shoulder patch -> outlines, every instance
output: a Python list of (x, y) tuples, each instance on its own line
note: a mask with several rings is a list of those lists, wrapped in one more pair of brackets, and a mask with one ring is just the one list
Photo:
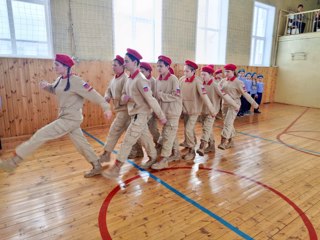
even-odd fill
[(88, 91), (90, 91), (94, 88), (92, 87), (91, 87), (86, 81), (84, 84), (83, 82), (83, 87)]
[(207, 92), (204, 86), (203, 85), (201, 86), (202, 94), (207, 94)]
[(144, 85), (143, 87), (143, 91), (146, 92), (150, 91), (149, 90), (149, 86), (148, 85)]

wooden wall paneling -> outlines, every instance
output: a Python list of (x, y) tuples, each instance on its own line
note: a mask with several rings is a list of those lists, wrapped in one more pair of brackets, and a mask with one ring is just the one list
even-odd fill
[[(45, 80), (51, 83), (53, 83), (57, 78), (58, 77), (54, 70), (54, 63), (52, 60), (48, 60), (44, 63), (40, 63), (43, 64), (43, 77), (41, 74), (41, 79), (39, 80)], [(49, 116), (50, 122), (54, 120), (58, 117), (57, 100), (57, 98), (55, 94), (53, 94), (47, 93), (46, 98), (48, 102)], [(43, 91), (41, 92), (45, 92), (45, 93), (47, 92)]]
[(22, 99), (22, 91), (21, 78), (24, 77), (21, 73), (23, 66), (23, 59), (17, 59), (17, 61), (14, 61), (12, 66), (14, 67), (10, 73), (13, 77), (10, 78), (14, 79), (16, 90), (14, 94), (14, 98), (15, 102), (14, 101), (15, 109), (15, 121), (17, 128), (18, 126), (18, 131), (16, 131), (20, 134), (21, 133), (23, 134), (25, 128), (23, 124), (22, 124), (25, 112), (23, 108)]
[[(5, 138), (19, 136), (30, 135), (43, 126), (57, 118), (57, 101), (56, 96), (39, 89), (39, 80), (44, 79), (52, 83), (57, 77), (54, 71), (52, 60), (36, 59), (8, 59), (2, 58), (0, 61), (0, 69), (3, 73), (0, 77), (0, 93), (2, 97), (3, 107), (0, 117), (0, 137)], [(112, 65), (112, 61), (83, 61), (75, 65), (74, 72), (80, 76), (97, 90), (103, 96), (106, 89), (111, 79), (113, 78)], [(264, 75), (265, 91), (262, 102), (273, 102), (276, 78), (278, 69), (272, 67), (268, 68), (266, 67), (238, 66), (238, 69), (243, 68), (247, 71), (260, 73)], [(111, 124), (105, 120), (100, 106), (96, 104), (86, 101), (83, 109), (84, 119), (82, 126), (85, 128)], [(172, 64), (176, 75), (179, 79), (183, 74), (184, 64)], [(158, 74), (156, 64), (152, 64), (153, 68), (153, 76), (157, 78)], [(214, 69), (223, 68), (223, 65), (216, 65)], [(196, 73), (200, 75), (200, 68)]]
[(15, 88), (12, 85), (14, 82), (10, 79), (9, 64), (10, 61), (5, 61), (3, 67), (4, 65), (4, 75), (3, 73), (5, 89), (6, 94), (7, 106), (7, 115), (9, 124), (10, 132), (10, 136), (17, 136), (17, 129), (15, 126), (14, 117), (14, 113), (13, 109), (14, 105), (13, 106), (12, 92)]
[(31, 124), (33, 133), (41, 126), (41, 121), (38, 116), (39, 112), (40, 101), (39, 100), (39, 93), (40, 91), (38, 83), (38, 70), (35, 63), (38, 60), (30, 59), (29, 62), (29, 67), (30, 77), (31, 81), (30, 82), (31, 98), (32, 100), (29, 109), (31, 112), (32, 116), (32, 120), (30, 124)]
[(0, 138), (11, 136), (9, 119), (8, 110), (8, 103), (6, 91), (8, 91), (10, 90), (5, 87), (5, 81), (8, 81), (8, 77), (7, 79), (5, 76), (7, 69), (6, 64), (4, 61), (0, 61), (0, 73), (1, 71), (0, 80), (0, 93), (2, 104), (2, 109), (0, 109)]
[(38, 129), (47, 124), (48, 114), (48, 109), (49, 108), (45, 107), (45, 98), (47, 94), (45, 91), (40, 88), (39, 84), (41, 80), (41, 76), (44, 76), (41, 74), (43, 71), (43, 65), (40, 64), (38, 59), (34, 61), (34, 65), (37, 70), (36, 77), (34, 85), (34, 90), (37, 91), (38, 102), (37, 106), (38, 124), (37, 129)]
[(27, 59), (22, 59), (21, 61), (22, 67), (19, 68), (19, 77), (21, 89), (21, 105), (23, 112), (22, 119), (22, 123), (23, 127), (21, 135), (23, 135), (27, 134), (31, 132), (31, 128), (30, 124), (26, 124), (24, 123), (29, 123), (31, 121), (32, 115), (29, 109), (29, 106), (31, 102), (31, 93), (29, 85), (30, 81), (30, 77), (29, 68), (28, 69), (29, 64)]

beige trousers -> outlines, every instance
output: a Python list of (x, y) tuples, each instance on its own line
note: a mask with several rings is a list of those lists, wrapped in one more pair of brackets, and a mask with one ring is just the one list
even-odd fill
[[(175, 117), (177, 118), (169, 118), (167, 119), (167, 123), (163, 126), (162, 131), (161, 138), (162, 136), (162, 145), (161, 156), (163, 157), (167, 157), (171, 156), (172, 150), (173, 149), (176, 147), (178, 148), (179, 145), (177, 140), (176, 138), (179, 122), (179, 117)], [(174, 145), (178, 145), (176, 146), (174, 147)]]
[(212, 131), (215, 118), (210, 115), (201, 115), (202, 121), (202, 135), (201, 140), (205, 141), (206, 142), (213, 142), (214, 140), (214, 136)]
[(234, 121), (237, 115), (237, 111), (231, 106), (230, 106), (226, 109), (226, 113), (225, 116), (223, 129), (221, 133), (221, 136), (227, 139), (233, 138), (236, 134), (234, 126)]
[(196, 139), (195, 132), (195, 127), (198, 117), (198, 115), (184, 115), (186, 116), (185, 119), (186, 119), (185, 123), (185, 127), (184, 131), (185, 135), (185, 139), (186, 143), (189, 148), (194, 149), (196, 144), (195, 139)]
[(113, 121), (110, 127), (104, 148), (106, 151), (111, 152), (113, 151), (118, 141), (122, 134), (128, 128), (131, 119), (127, 111), (121, 111), (116, 114), (116, 118)]
[(124, 137), (117, 159), (122, 162), (125, 162), (134, 144), (140, 139), (142, 145), (145, 149), (149, 157), (153, 158), (157, 158), (157, 153), (149, 130), (147, 125), (149, 118), (147, 113), (142, 113), (131, 116), (131, 121), (129, 126)]
[(23, 159), (34, 152), (38, 148), (43, 144), (49, 140), (53, 140), (68, 134), (75, 146), (79, 153), (85, 157), (87, 161), (92, 163), (97, 161), (98, 157), (85, 137), (80, 127), (81, 121), (69, 120), (60, 118), (47, 125), (40, 129), (27, 141), (23, 143), (16, 148), (16, 154)]

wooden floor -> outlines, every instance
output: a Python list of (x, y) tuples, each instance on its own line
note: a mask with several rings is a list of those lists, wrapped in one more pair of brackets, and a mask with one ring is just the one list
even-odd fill
[[(186, 165), (182, 160), (171, 164), (170, 169), (158, 172), (149, 173), (140, 171), (131, 163), (126, 163), (123, 174), (123, 180), (127, 180), (126, 186), (100, 177), (88, 179), (83, 178), (83, 171), (90, 168), (89, 164), (79, 155), (68, 138), (63, 138), (46, 144), (27, 160), (23, 162), (14, 174), (0, 173), (0, 239), (132, 239), (136, 240), (147, 239), (259, 239), (317, 239), (320, 234), (320, 109), (316, 109), (278, 104), (263, 105), (262, 115), (252, 115), (236, 119), (237, 135), (234, 148), (201, 157), (197, 156), (194, 165)], [(103, 142), (107, 133), (106, 129), (88, 131)], [(222, 122), (218, 120), (215, 124), (215, 138), (219, 141)], [(102, 147), (98, 142), (90, 138), (90, 142), (100, 155)], [(197, 127), (197, 136), (200, 137), (200, 123)], [(182, 141), (182, 125), (179, 129), (179, 136)], [(3, 153), (1, 158), (6, 158), (11, 152)], [(139, 166), (142, 160), (135, 160)]]

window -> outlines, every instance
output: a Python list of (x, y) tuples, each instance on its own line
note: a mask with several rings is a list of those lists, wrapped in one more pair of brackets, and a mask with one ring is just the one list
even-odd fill
[(228, 10), (228, 1), (224, 0), (198, 0), (198, 14), (197, 27), (196, 50), (196, 63), (217, 64), (224, 64), (226, 56), (226, 40), (227, 32)]
[(48, 0), (0, 0), (0, 56), (15, 57), (27, 57), (52, 58), (52, 47), (50, 23), (49, 4)]
[(264, 4), (255, 1), (252, 33), (251, 50), (250, 65), (259, 66), (270, 66), (271, 53), (272, 47), (272, 41), (273, 29), (275, 14), (275, 7)]
[(162, 0), (128, 0), (124, 1), (118, 0), (113, 0), (114, 31), (114, 48), (115, 54), (123, 55), (126, 51), (127, 48), (132, 48), (138, 51), (143, 57), (143, 61), (156, 62), (158, 57), (161, 53), (161, 31), (162, 9)]

